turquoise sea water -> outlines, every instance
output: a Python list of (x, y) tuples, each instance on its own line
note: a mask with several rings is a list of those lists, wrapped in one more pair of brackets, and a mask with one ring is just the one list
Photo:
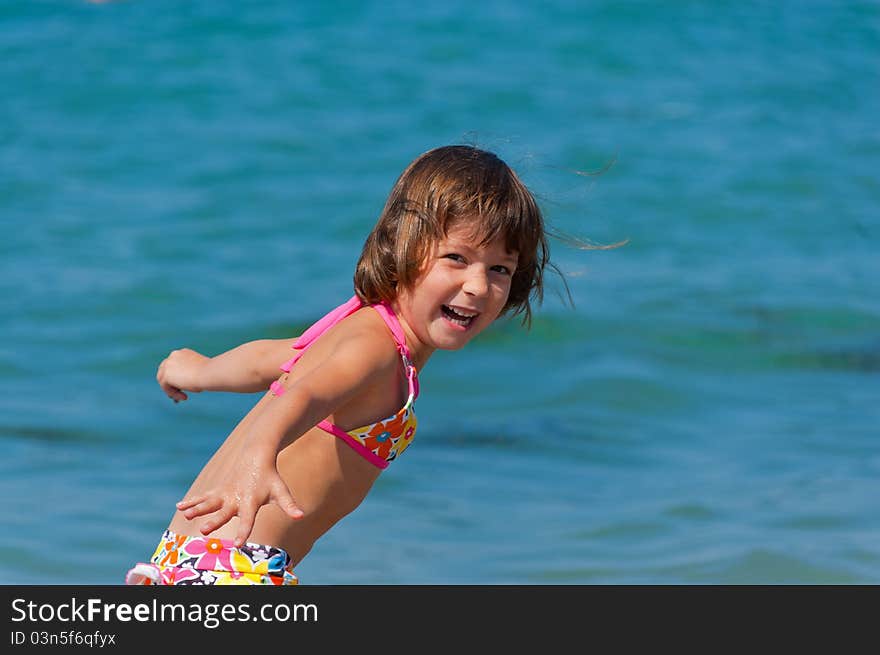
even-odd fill
[(268, 0), (256, 5), (158, 0), (93, 4), (71, 1), (0, 4), (0, 493), (0, 583), (118, 583), (131, 563), (149, 557), (191, 477), (256, 398), (206, 393), (174, 406), (153, 380), (158, 362), (171, 349), (188, 345), (211, 355), (248, 339), (290, 336), (350, 296), (353, 263), (394, 179), (413, 157), (434, 146), (464, 141), (495, 150), (521, 173), (558, 229), (602, 243), (630, 239), (622, 249), (584, 252), (553, 241), (553, 256), (566, 275), (576, 306), (563, 304), (555, 278), (529, 332), (512, 323), (498, 325), (462, 352), (437, 354), (423, 372), (418, 441), (382, 476), (365, 504), (322, 539), (297, 571), (304, 583), (880, 583), (880, 292), (880, 119), (880, 6), (875, 2), (621, 2), (431, 3), (349, 3), (331, 8)]

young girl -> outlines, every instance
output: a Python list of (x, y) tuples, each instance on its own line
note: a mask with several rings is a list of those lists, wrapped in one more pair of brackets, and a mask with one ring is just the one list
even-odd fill
[(413, 161), (396, 181), (378, 221), (366, 241), (354, 275), (355, 295), (295, 339), (253, 341), (211, 358), (187, 349), (174, 351), (160, 364), (157, 379), (165, 393), (177, 402), (200, 390), (254, 392), (268, 389), (202, 469), (178, 507), (149, 564), (139, 563), (125, 576), (128, 584), (297, 584), (293, 568), (309, 552), (316, 540), (363, 501), (379, 474), (411, 444), (417, 431), (414, 404), (419, 392), (418, 374), (436, 349), (459, 350), (502, 314), (522, 314), (524, 324), (531, 319), (530, 299), (541, 301), (544, 271), (549, 255), (542, 215), (533, 197), (516, 175), (497, 155), (469, 146), (448, 146), (429, 151)]

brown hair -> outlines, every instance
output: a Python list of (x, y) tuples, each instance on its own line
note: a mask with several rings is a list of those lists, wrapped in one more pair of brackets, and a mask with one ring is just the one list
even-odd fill
[(502, 313), (523, 314), (523, 323), (529, 325), (531, 317), (531, 298), (540, 303), (543, 297), (543, 273), (549, 262), (549, 251), (542, 214), (533, 196), (510, 167), (494, 154), (471, 146), (455, 145), (437, 148), (420, 155), (405, 169), (393, 186), (380, 217), (365, 243), (354, 276), (355, 291), (364, 303), (389, 302), (396, 298), (399, 286), (410, 289), (417, 279), (433, 245), (446, 236), (453, 225), (463, 222), (472, 224), (475, 236), (483, 246), (499, 237), (503, 237), (507, 250), (518, 252), (518, 263), (512, 278), (510, 294)]

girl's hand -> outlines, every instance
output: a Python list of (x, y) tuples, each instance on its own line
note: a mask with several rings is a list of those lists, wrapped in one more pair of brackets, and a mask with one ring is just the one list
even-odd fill
[(237, 547), (242, 546), (247, 540), (253, 528), (257, 512), (261, 506), (274, 502), (293, 520), (302, 518), (303, 514), (285, 483), (278, 473), (273, 458), (255, 454), (237, 459), (235, 470), (227, 479), (227, 483), (209, 491), (178, 502), (177, 507), (188, 520), (211, 514), (199, 529), (206, 536), (221, 527), (237, 515), (239, 523), (234, 542)]
[(164, 392), (176, 402), (189, 399), (184, 390), (196, 393), (202, 391), (202, 386), (199, 382), (201, 371), (210, 359), (210, 358), (190, 349), (186, 348), (172, 351), (159, 365), (156, 379)]

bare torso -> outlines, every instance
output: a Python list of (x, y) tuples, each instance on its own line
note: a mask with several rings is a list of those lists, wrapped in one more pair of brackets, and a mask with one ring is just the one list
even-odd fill
[[(360, 506), (381, 471), (338, 438), (315, 426), (280, 451), (277, 460), (278, 470), (305, 516), (294, 521), (273, 503), (260, 508), (248, 541), (285, 548), (295, 565), (308, 553), (317, 539), (342, 518)], [(399, 370), (392, 371), (328, 418), (345, 431), (392, 415), (402, 406), (406, 396), (402, 365)], [(267, 392), (239, 423), (202, 470), (188, 491), (187, 496), (201, 494), (221, 485), (229, 470), (233, 468), (251, 424), (269, 402), (283, 402), (283, 397), (278, 398)], [(341, 336), (329, 333), (306, 352), (290, 373), (293, 382), (298, 375), (307, 375), (311, 363), (332, 353), (335, 338), (344, 338), (344, 331)], [(168, 528), (179, 535), (201, 536), (200, 526), (205, 517), (188, 520), (181, 511), (176, 511)], [(238, 526), (238, 517), (234, 518), (207, 536), (234, 539)], [(372, 312), (359, 312), (351, 318), (374, 322), (378, 317)], [(389, 348), (395, 349), (389, 336)]]

